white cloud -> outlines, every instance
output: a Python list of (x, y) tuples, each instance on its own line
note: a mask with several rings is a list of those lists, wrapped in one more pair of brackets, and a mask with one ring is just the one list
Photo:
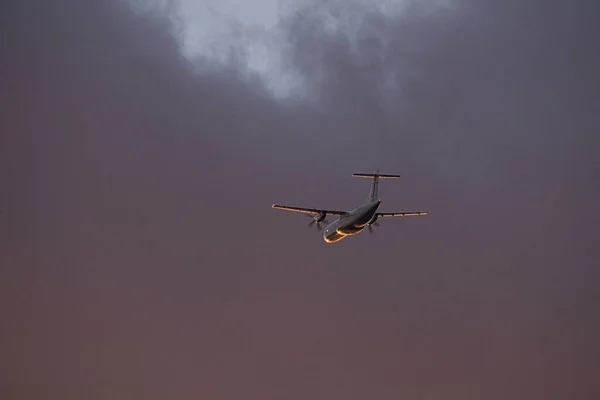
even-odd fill
[[(403, 11), (407, 0), (222, 0), (128, 0), (139, 12), (168, 13), (176, 23), (182, 52), (185, 57), (191, 60), (205, 58), (217, 63), (227, 64), (231, 62), (231, 55), (235, 54), (237, 63), (243, 63), (247, 73), (258, 74), (273, 93), (278, 96), (285, 96), (301, 87), (300, 78), (283, 65), (282, 54), (286, 44), (279, 25), (282, 19), (291, 15), (300, 8), (310, 7), (325, 14), (324, 22), (327, 30), (346, 34), (352, 43), (363, 14), (351, 12), (354, 7), (369, 8), (391, 17)], [(336, 10), (343, 10), (343, 15), (332, 15), (327, 12), (333, 5)], [(433, 4), (448, 5), (451, 0), (430, 0)]]

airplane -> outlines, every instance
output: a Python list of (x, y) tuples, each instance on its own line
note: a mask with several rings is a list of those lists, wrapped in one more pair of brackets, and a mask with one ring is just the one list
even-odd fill
[(322, 230), (320, 222), (328, 223), (325, 219), (327, 215), (335, 215), (339, 216), (337, 220), (326, 226), (323, 235), (324, 242), (331, 243), (338, 242), (346, 237), (355, 235), (363, 231), (365, 227), (368, 227), (369, 233), (373, 233), (372, 225), (379, 226), (376, 222), (379, 218), (392, 217), (418, 216), (427, 215), (429, 212), (402, 212), (382, 213), (377, 211), (382, 201), (378, 197), (378, 187), (380, 179), (397, 179), (401, 175), (379, 174), (378, 172), (373, 174), (367, 173), (354, 173), (353, 176), (363, 178), (371, 178), (372, 181), (368, 199), (366, 203), (350, 211), (330, 210), (295, 207), (273, 204), (271, 208), (303, 213), (314, 219), (309, 224), (309, 226), (316, 222), (318, 230)]

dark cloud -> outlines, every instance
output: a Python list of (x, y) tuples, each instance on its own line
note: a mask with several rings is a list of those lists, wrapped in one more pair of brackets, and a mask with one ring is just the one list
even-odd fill
[[(597, 398), (600, 323), (597, 260), (599, 173), (597, 154), (599, 71), (597, 5), (593, 2), (503, 1), (455, 1), (450, 9), (416, 5), (395, 18), (337, 2), (318, 7), (307, 6), (285, 20), (288, 64), (305, 80), (310, 97), (288, 102), (274, 100), (257, 80), (245, 78), (237, 65), (200, 74), (180, 54), (169, 20), (138, 16), (118, 1), (15, 1), (2, 12), (0, 154), (0, 236), (1, 394), (6, 398), (266, 398), (450, 398)], [(328, 207), (351, 207), (367, 196), (368, 183), (351, 179), (351, 172), (379, 168), (404, 177), (381, 187), (384, 209), (427, 209), (431, 216), (383, 223), (373, 236), (366, 234), (329, 246), (305, 227), (305, 218), (270, 209), (271, 202)], [(351, 13), (363, 15), (355, 38), (321, 28), (323, 12), (342, 18)]]

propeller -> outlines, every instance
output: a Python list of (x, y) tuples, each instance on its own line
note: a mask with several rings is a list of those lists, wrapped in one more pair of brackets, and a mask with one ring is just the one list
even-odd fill
[(370, 234), (374, 233), (374, 231), (372, 227), (373, 224), (374, 226), (379, 227), (379, 223), (373, 223), (368, 225), (368, 229)]
[(322, 231), (321, 222), (326, 223), (325, 217), (326, 216), (321, 213), (319, 214), (314, 214), (312, 215), (304, 214), (308, 217), (312, 219), (313, 220), (309, 222), (308, 227), (310, 228), (313, 224), (317, 224), (315, 225), (320, 233)]

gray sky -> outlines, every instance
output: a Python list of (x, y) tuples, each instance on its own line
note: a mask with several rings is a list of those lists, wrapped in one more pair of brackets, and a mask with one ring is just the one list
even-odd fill
[[(281, 69), (300, 79), (302, 91), (276, 97), (264, 76), (252, 75), (243, 54), (245, 42), (230, 42), (233, 56), (223, 61), (182, 54), (177, 7), (155, 13), (132, 11), (120, 1), (20, 0), (8, 5), (0, 15), (0, 186), (0, 399), (199, 399), (466, 399), (599, 399), (600, 319), (598, 228), (600, 221), (599, 113), (598, 2), (457, 0), (442, 8), (418, 2), (398, 14), (381, 13), (359, 2), (304, 3), (276, 24)], [(382, 211), (429, 210), (430, 216), (382, 222), (374, 235), (363, 234), (328, 246), (302, 216), (271, 209), (272, 202), (313, 207), (351, 208), (367, 197), (369, 183), (350, 174), (377, 169), (402, 175), (402, 179), (381, 184)]]
[[(279, 0), (257, 0), (253, 1), (235, 0), (181, 0), (177, 1), (161, 0), (132, 0), (128, 3), (133, 5), (135, 10), (142, 13), (162, 13), (169, 16), (183, 55), (192, 61), (200, 57), (209, 59), (220, 64), (227, 64), (232, 51), (243, 60), (243, 71), (258, 74), (271, 92), (278, 97), (287, 97), (291, 95), (303, 94), (304, 82), (295, 70), (286, 64), (285, 54), (290, 42), (286, 41), (288, 21), (298, 13), (309, 9), (321, 19), (324, 28), (330, 33), (338, 33), (347, 36), (352, 45), (356, 46), (357, 31), (362, 25), (366, 12), (376, 12), (391, 17), (398, 17), (407, 11), (411, 3), (405, 0), (355, 0), (350, 3), (345, 1)], [(452, 3), (446, 0), (429, 0), (420, 2), (428, 5), (433, 10), (451, 9)], [(357, 13), (353, 11), (359, 8), (363, 12)]]

